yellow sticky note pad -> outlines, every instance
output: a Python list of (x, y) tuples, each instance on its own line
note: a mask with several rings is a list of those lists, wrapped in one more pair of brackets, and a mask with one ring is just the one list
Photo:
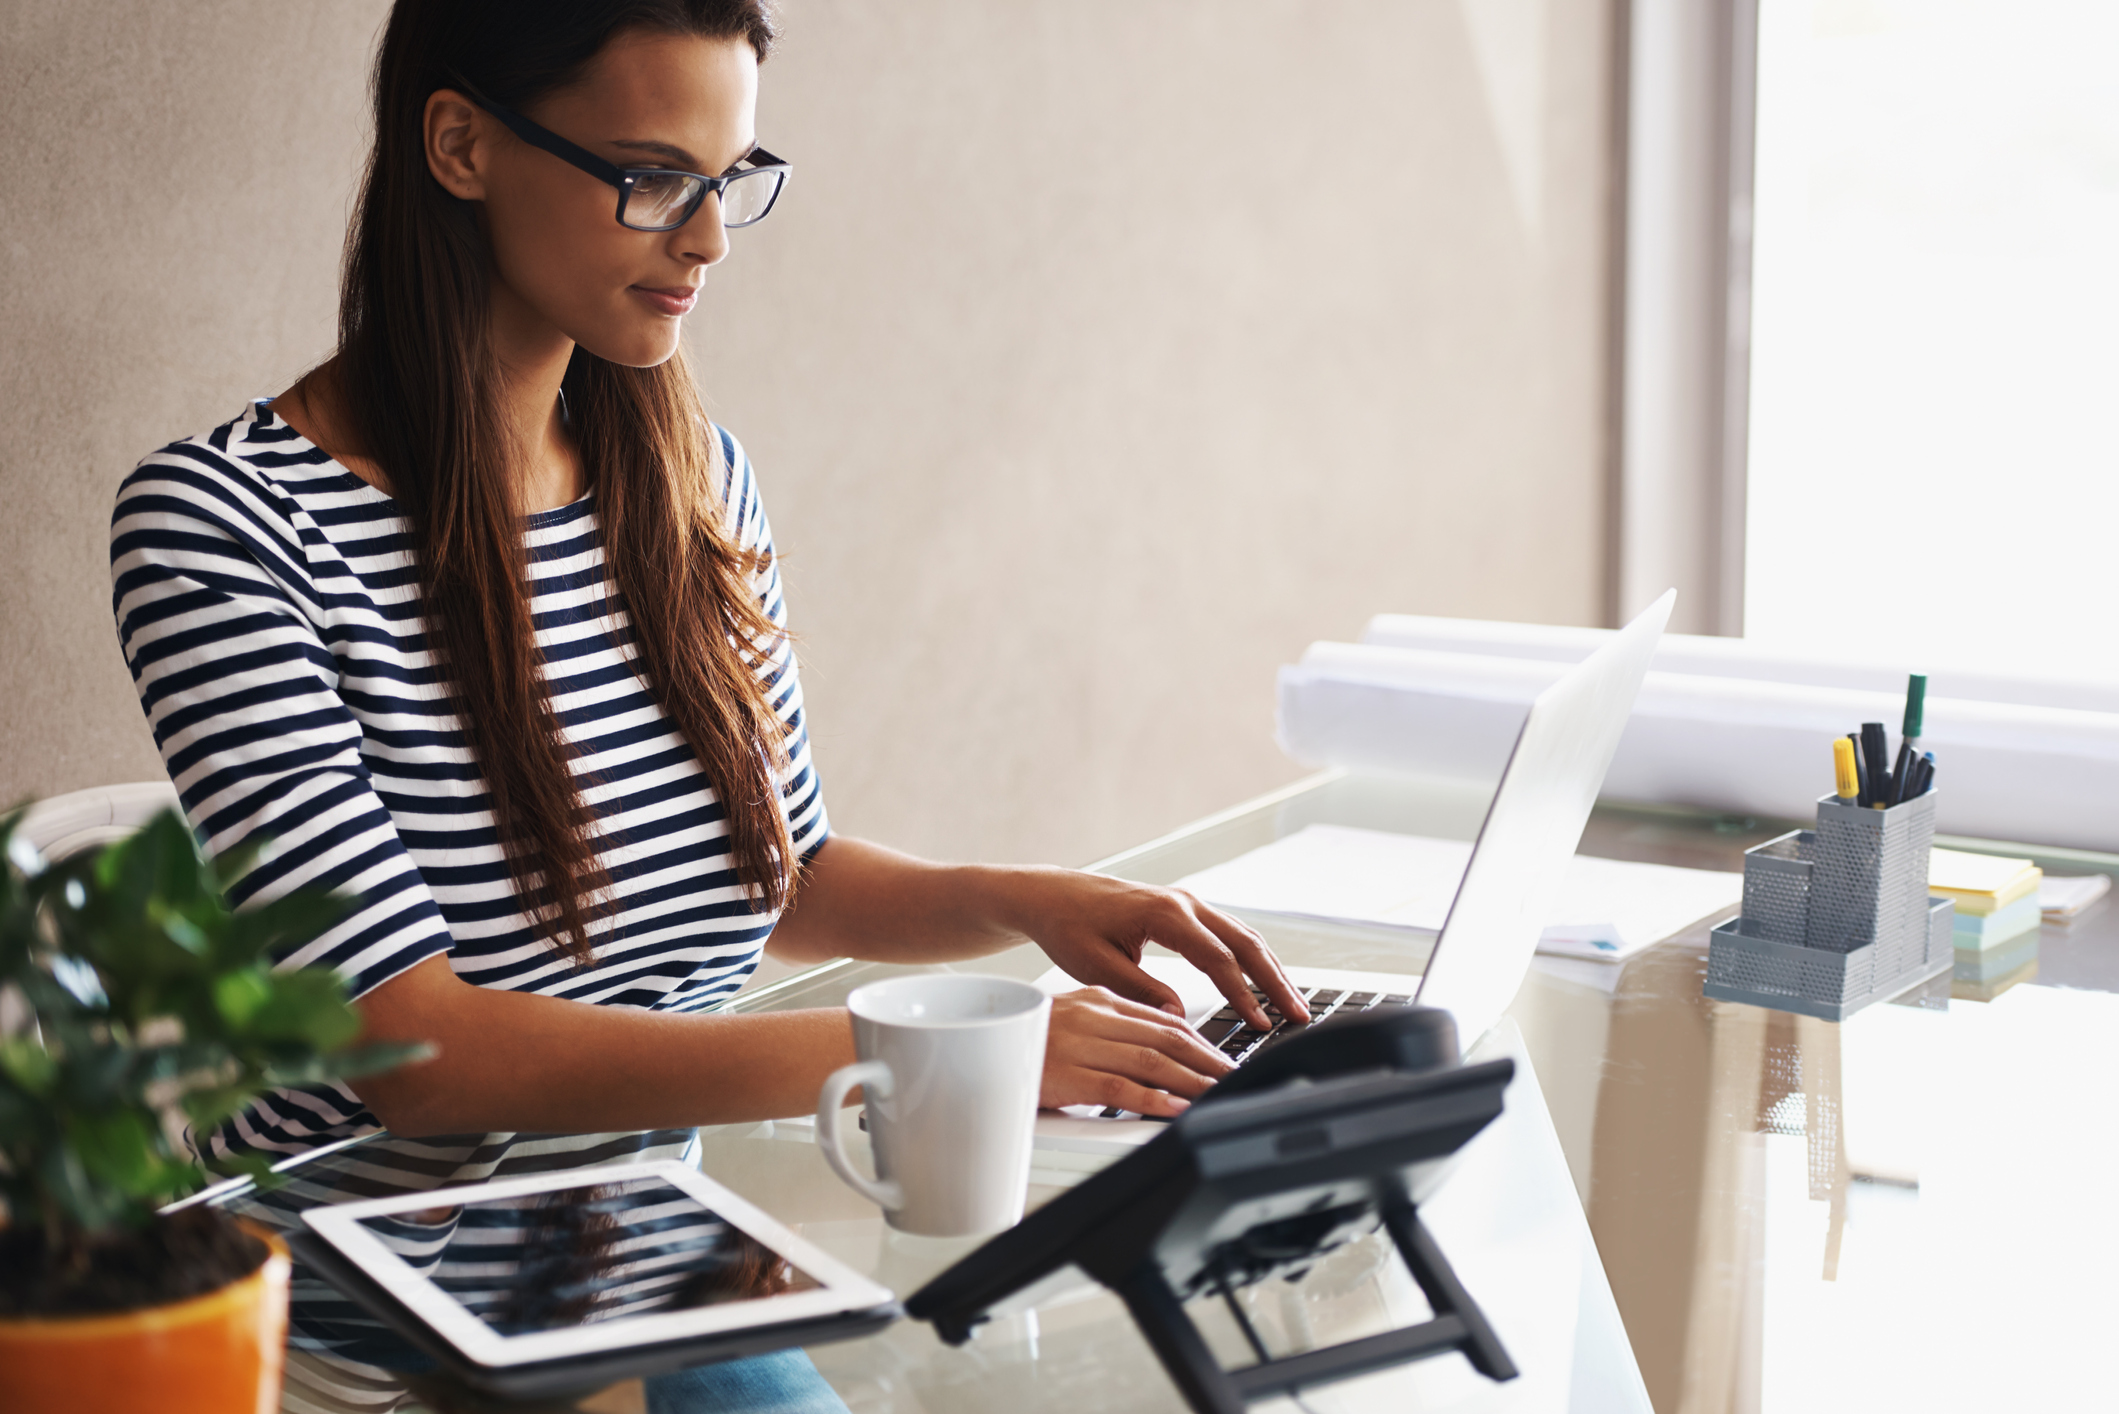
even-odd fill
[(1929, 892), (1952, 898), (1962, 913), (1978, 915), (1992, 912), (2038, 890), (2043, 872), (2028, 859), (1999, 857), (1939, 848), (1930, 850)]

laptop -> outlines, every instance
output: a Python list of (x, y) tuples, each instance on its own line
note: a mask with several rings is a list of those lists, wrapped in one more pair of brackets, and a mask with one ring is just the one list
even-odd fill
[[(1497, 1024), (1523, 984), (1567, 863), (1577, 846), (1674, 604), (1674, 588), (1536, 698), (1523, 723), (1439, 936), (1420, 975), (1289, 966), (1286, 974), (1310, 1007), (1313, 1022), (1379, 1006), (1423, 1004), (1451, 1011), (1466, 1054)], [(1209, 979), (1178, 957), (1145, 959), (1143, 969), (1179, 993), (1189, 1022), (1238, 1065), (1295, 1027), (1267, 1005), (1272, 1030), (1261, 1033), (1244, 1025)], [(1070, 1166), (1060, 1155), (1107, 1160), (1151, 1139), (1163, 1126), (1131, 1113), (1077, 1105), (1039, 1115), (1035, 1143), (1041, 1164)], [(1038, 986), (1057, 994), (1080, 985), (1055, 967), (1038, 979)]]

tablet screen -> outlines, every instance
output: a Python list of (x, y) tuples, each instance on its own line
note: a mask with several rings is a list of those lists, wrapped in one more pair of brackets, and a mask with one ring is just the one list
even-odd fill
[(821, 1288), (818, 1280), (722, 1217), (711, 1206), (662, 1178), (636, 1177), (361, 1219), (358, 1226), (497, 1335), (507, 1337), (544, 1333), (640, 1315), (680, 1311)]

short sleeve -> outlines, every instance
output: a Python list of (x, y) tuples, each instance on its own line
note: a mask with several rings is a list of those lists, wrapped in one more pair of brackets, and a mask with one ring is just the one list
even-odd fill
[[(774, 710), (787, 728), (788, 766), (782, 777), (782, 804), (796, 852), (804, 862), (813, 857), (829, 837), (829, 822), (814, 762), (803, 704), (798, 662), (791, 639), (783, 635), (772, 648), (762, 673)], [(741, 548), (763, 552), (766, 559), (753, 578), (753, 589), (761, 609), (784, 631), (790, 622), (778, 562), (752, 465), (738, 440), (724, 429), (715, 428), (727, 470), (726, 499), (729, 519)]]
[(277, 960), (282, 969), (325, 965), (342, 973), (356, 997), (452, 945), (448, 927), (370, 779), (361, 754), (361, 728), (340, 694), (337, 662), (322, 632), (324, 598), (305, 555), (305, 527), (292, 499), (209, 445), (188, 441), (147, 457), (120, 487), (111, 525), (113, 605), (118, 637), (151, 730), (193, 829), (212, 854), (263, 837), (269, 852), (231, 891), (238, 906), (305, 888), (337, 892), (352, 900), (349, 912), (327, 932)]

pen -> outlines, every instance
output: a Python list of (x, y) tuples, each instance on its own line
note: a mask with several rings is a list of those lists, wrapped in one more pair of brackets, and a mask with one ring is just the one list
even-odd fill
[(1860, 752), (1858, 740), (1854, 734), (1849, 734), (1845, 739), (1854, 755), (1857, 784), (1857, 804), (1865, 806), (1870, 804), (1870, 785), (1865, 762)]
[(1932, 751), (1922, 753), (1920, 765), (1920, 777), (1916, 794), (1925, 794), (1931, 787), (1935, 772), (1935, 757)]
[(1859, 802), (1860, 788), (1856, 754), (1851, 740), (1843, 737), (1835, 739), (1833, 743), (1836, 784), (1836, 793), (1843, 805), (1854, 805)]

